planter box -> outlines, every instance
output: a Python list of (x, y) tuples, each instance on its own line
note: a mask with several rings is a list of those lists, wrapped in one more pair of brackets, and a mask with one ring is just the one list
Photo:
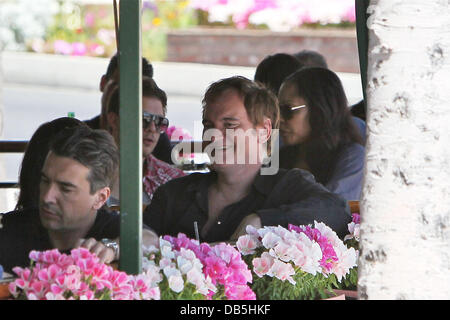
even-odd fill
[(288, 53), (295, 53), (304, 49), (318, 51), (326, 58), (329, 68), (336, 72), (359, 73), (359, 62), (357, 45), (356, 30), (352, 29), (309, 29), (280, 33), (263, 30), (243, 30), (216, 28), (194, 28), (186, 30), (173, 30), (168, 33), (167, 44), (167, 61), (178, 62), (188, 62), (255, 67), (267, 55), (283, 52)]

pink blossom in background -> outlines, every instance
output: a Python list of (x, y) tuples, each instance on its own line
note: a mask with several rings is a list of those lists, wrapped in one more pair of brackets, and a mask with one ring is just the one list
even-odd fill
[(179, 127), (173, 126), (169, 126), (171, 127), (167, 128), (166, 132), (169, 137), (170, 140), (173, 141), (180, 141), (185, 140), (183, 141), (188, 141), (192, 140), (192, 137), (190, 133), (186, 129)]
[(53, 45), (54, 49), (54, 52), (58, 54), (69, 55), (71, 54), (73, 49), (71, 44), (63, 40), (55, 40)]
[(92, 55), (97, 56), (101, 56), (105, 54), (105, 47), (101, 45), (97, 44), (92, 44), (88, 45), (88, 52)]
[(247, 27), (249, 23), (256, 24), (264, 24), (274, 31), (286, 31), (300, 26), (304, 23), (319, 23), (323, 24), (336, 23), (340, 23), (344, 21), (355, 22), (355, 7), (354, 0), (322, 0), (318, 1), (306, 0), (210, 0), (194, 0), (190, 2), (190, 7), (208, 12), (208, 18), (210, 22), (221, 22), (225, 23), (231, 18), (237, 29), (243, 29)]
[(107, 45), (107, 46), (112, 44), (115, 40), (115, 32), (116, 31), (103, 28), (100, 28), (97, 33), (97, 37), (103, 44)]
[(95, 14), (91, 12), (87, 12), (89, 13), (86, 13), (85, 18), (84, 17), (85, 26), (90, 27), (94, 27), (95, 25)]
[(73, 43), (72, 44), (72, 55), (77, 56), (83, 56), (87, 54), (87, 48), (85, 44), (80, 42), (75, 42)]

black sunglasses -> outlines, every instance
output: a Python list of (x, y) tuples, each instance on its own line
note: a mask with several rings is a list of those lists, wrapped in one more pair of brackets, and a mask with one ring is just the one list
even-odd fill
[(143, 128), (144, 130), (148, 128), (152, 121), (153, 121), (157, 130), (162, 131), (166, 130), (168, 128), (169, 124), (169, 120), (166, 118), (162, 116), (149, 113), (145, 112), (143, 112)]
[(280, 114), (282, 118), (286, 120), (290, 120), (292, 118), (296, 111), (297, 111), (308, 106), (305, 105), (293, 106), (292, 107), (287, 105), (280, 105)]

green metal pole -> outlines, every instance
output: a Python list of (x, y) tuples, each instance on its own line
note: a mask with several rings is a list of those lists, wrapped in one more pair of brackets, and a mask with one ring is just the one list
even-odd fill
[(142, 260), (142, 165), (142, 111), (142, 107), (141, 44), (141, 0), (121, 0), (119, 14), (120, 20), (119, 37), (120, 107), (120, 207), (121, 216), (120, 237), (120, 258), (119, 269), (130, 274), (137, 274), (141, 272)]
[(363, 95), (364, 99), (367, 103), (366, 96), (367, 75), (368, 55), (368, 37), (367, 20), (368, 16), (367, 11), (368, 5), (369, 7), (370, 0), (355, 0), (356, 20), (356, 26), (358, 46), (360, 68), (361, 80), (362, 81)]

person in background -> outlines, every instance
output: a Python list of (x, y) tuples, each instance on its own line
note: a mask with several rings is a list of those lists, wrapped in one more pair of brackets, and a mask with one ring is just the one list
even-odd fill
[(322, 183), (326, 188), (332, 192), (340, 195), (347, 200), (359, 200), (362, 186), (365, 149), (360, 133), (352, 118), (341, 81), (335, 73), (328, 69), (311, 67), (301, 69), (286, 79), (280, 88), (279, 99), (281, 118), (280, 132), (285, 145), (280, 151), (280, 167), (287, 168), (300, 168), (310, 171), (318, 182)]
[[(328, 65), (324, 56), (317, 51), (309, 50), (303, 50), (293, 54), (300, 62), (305, 67), (319, 67), (328, 69)], [(360, 102), (360, 103), (349, 107), (353, 117), (353, 120), (359, 129), (364, 143), (365, 145), (366, 135), (366, 129), (365, 116), (364, 118), (360, 116), (361, 112), (359, 110), (362, 106), (365, 112), (364, 104), (360, 105), (363, 101)]]
[(21, 163), (18, 183), (19, 185), (19, 195), (15, 210), (18, 210), (27, 208), (38, 207), (39, 201), (39, 186), (41, 175), (41, 170), (49, 150), (49, 142), (56, 134), (64, 129), (82, 125), (85, 125), (81, 121), (74, 118), (63, 117), (45, 123), (39, 126), (29, 141)]
[[(25, 267), (30, 265), (29, 254), (32, 250), (41, 251), (56, 249), (67, 254), (72, 248), (85, 247), (100, 258), (101, 262), (109, 263), (119, 258), (120, 217), (118, 213), (108, 211), (103, 207), (110, 194), (110, 186), (117, 173), (119, 157), (118, 150), (112, 137), (105, 130), (93, 130), (85, 125), (62, 129), (52, 140), (42, 169), (39, 190), (39, 206), (10, 212), (3, 215), (3, 226), (0, 230), (0, 262), (8, 273), (16, 266)], [(144, 245), (149, 246), (149, 232), (144, 225), (142, 240)]]
[[(112, 56), (107, 67), (106, 73), (102, 75), (99, 84), (99, 89), (102, 94), (101, 103), (103, 107), (105, 105), (104, 100), (108, 98), (109, 94), (108, 91), (112, 90), (119, 82), (119, 68), (118, 53)], [(169, 138), (167, 134), (163, 131), (153, 152), (153, 155), (157, 158), (170, 164), (173, 164), (171, 157), (172, 146)], [(153, 79), (154, 70), (152, 65), (144, 56), (142, 59), (142, 75)], [(83, 121), (91, 128), (96, 129), (104, 128), (101, 122), (101, 115), (105, 111), (102, 109), (100, 114), (88, 120)]]
[(292, 55), (284, 53), (279, 53), (267, 56), (257, 65), (254, 77), (254, 81), (264, 84), (267, 88), (271, 90), (274, 95), (277, 96), (280, 87), (285, 78), (290, 75), (304, 66), (304, 64), (302, 63)]
[(325, 57), (321, 54), (319, 52), (311, 50), (307, 50), (305, 49), (293, 54), (293, 56), (297, 58), (304, 66), (328, 68), (328, 66)]
[[(161, 134), (168, 126), (169, 122), (165, 115), (167, 111), (167, 97), (165, 92), (159, 88), (153, 79), (148, 77), (143, 77), (142, 82), (143, 137), (142, 146), (143, 152), (143, 204), (147, 206), (150, 202), (156, 189), (161, 185), (174, 178), (181, 177), (185, 175), (183, 171), (173, 167), (165, 162), (158, 159), (152, 154), (159, 140)], [(105, 113), (101, 115), (105, 120), (105, 129), (109, 131), (116, 141), (117, 145), (120, 145), (119, 90), (119, 86), (114, 86), (106, 102)], [(112, 192), (113, 200), (119, 200), (119, 189), (118, 180), (116, 180)]]
[[(198, 226), (199, 240), (209, 242), (232, 241), (245, 234), (246, 226), (251, 225), (255, 227), (280, 225), (286, 227), (289, 223), (299, 225), (314, 223), (315, 220), (326, 223), (339, 235), (343, 237), (346, 233), (347, 225), (351, 219), (345, 199), (331, 193), (315, 181), (311, 174), (306, 171), (297, 169), (288, 170), (280, 169), (269, 174), (262, 169), (263, 161), (257, 150), (267, 147), (267, 154), (271, 153), (270, 144), (266, 145), (279, 124), (279, 111), (276, 97), (264, 86), (243, 77), (232, 77), (217, 81), (208, 88), (203, 99), (203, 114), (204, 136), (205, 141), (211, 141), (206, 148), (215, 146), (211, 153), (211, 173), (194, 173), (184, 177), (170, 181), (158, 188), (151, 203), (143, 213), (144, 222), (155, 232), (154, 239), (158, 240), (158, 235), (176, 235), (180, 232), (192, 238), (196, 237), (195, 225)], [(248, 139), (255, 142), (239, 144)], [(216, 133), (209, 139), (205, 136)], [(258, 155), (252, 160), (254, 154)]]

